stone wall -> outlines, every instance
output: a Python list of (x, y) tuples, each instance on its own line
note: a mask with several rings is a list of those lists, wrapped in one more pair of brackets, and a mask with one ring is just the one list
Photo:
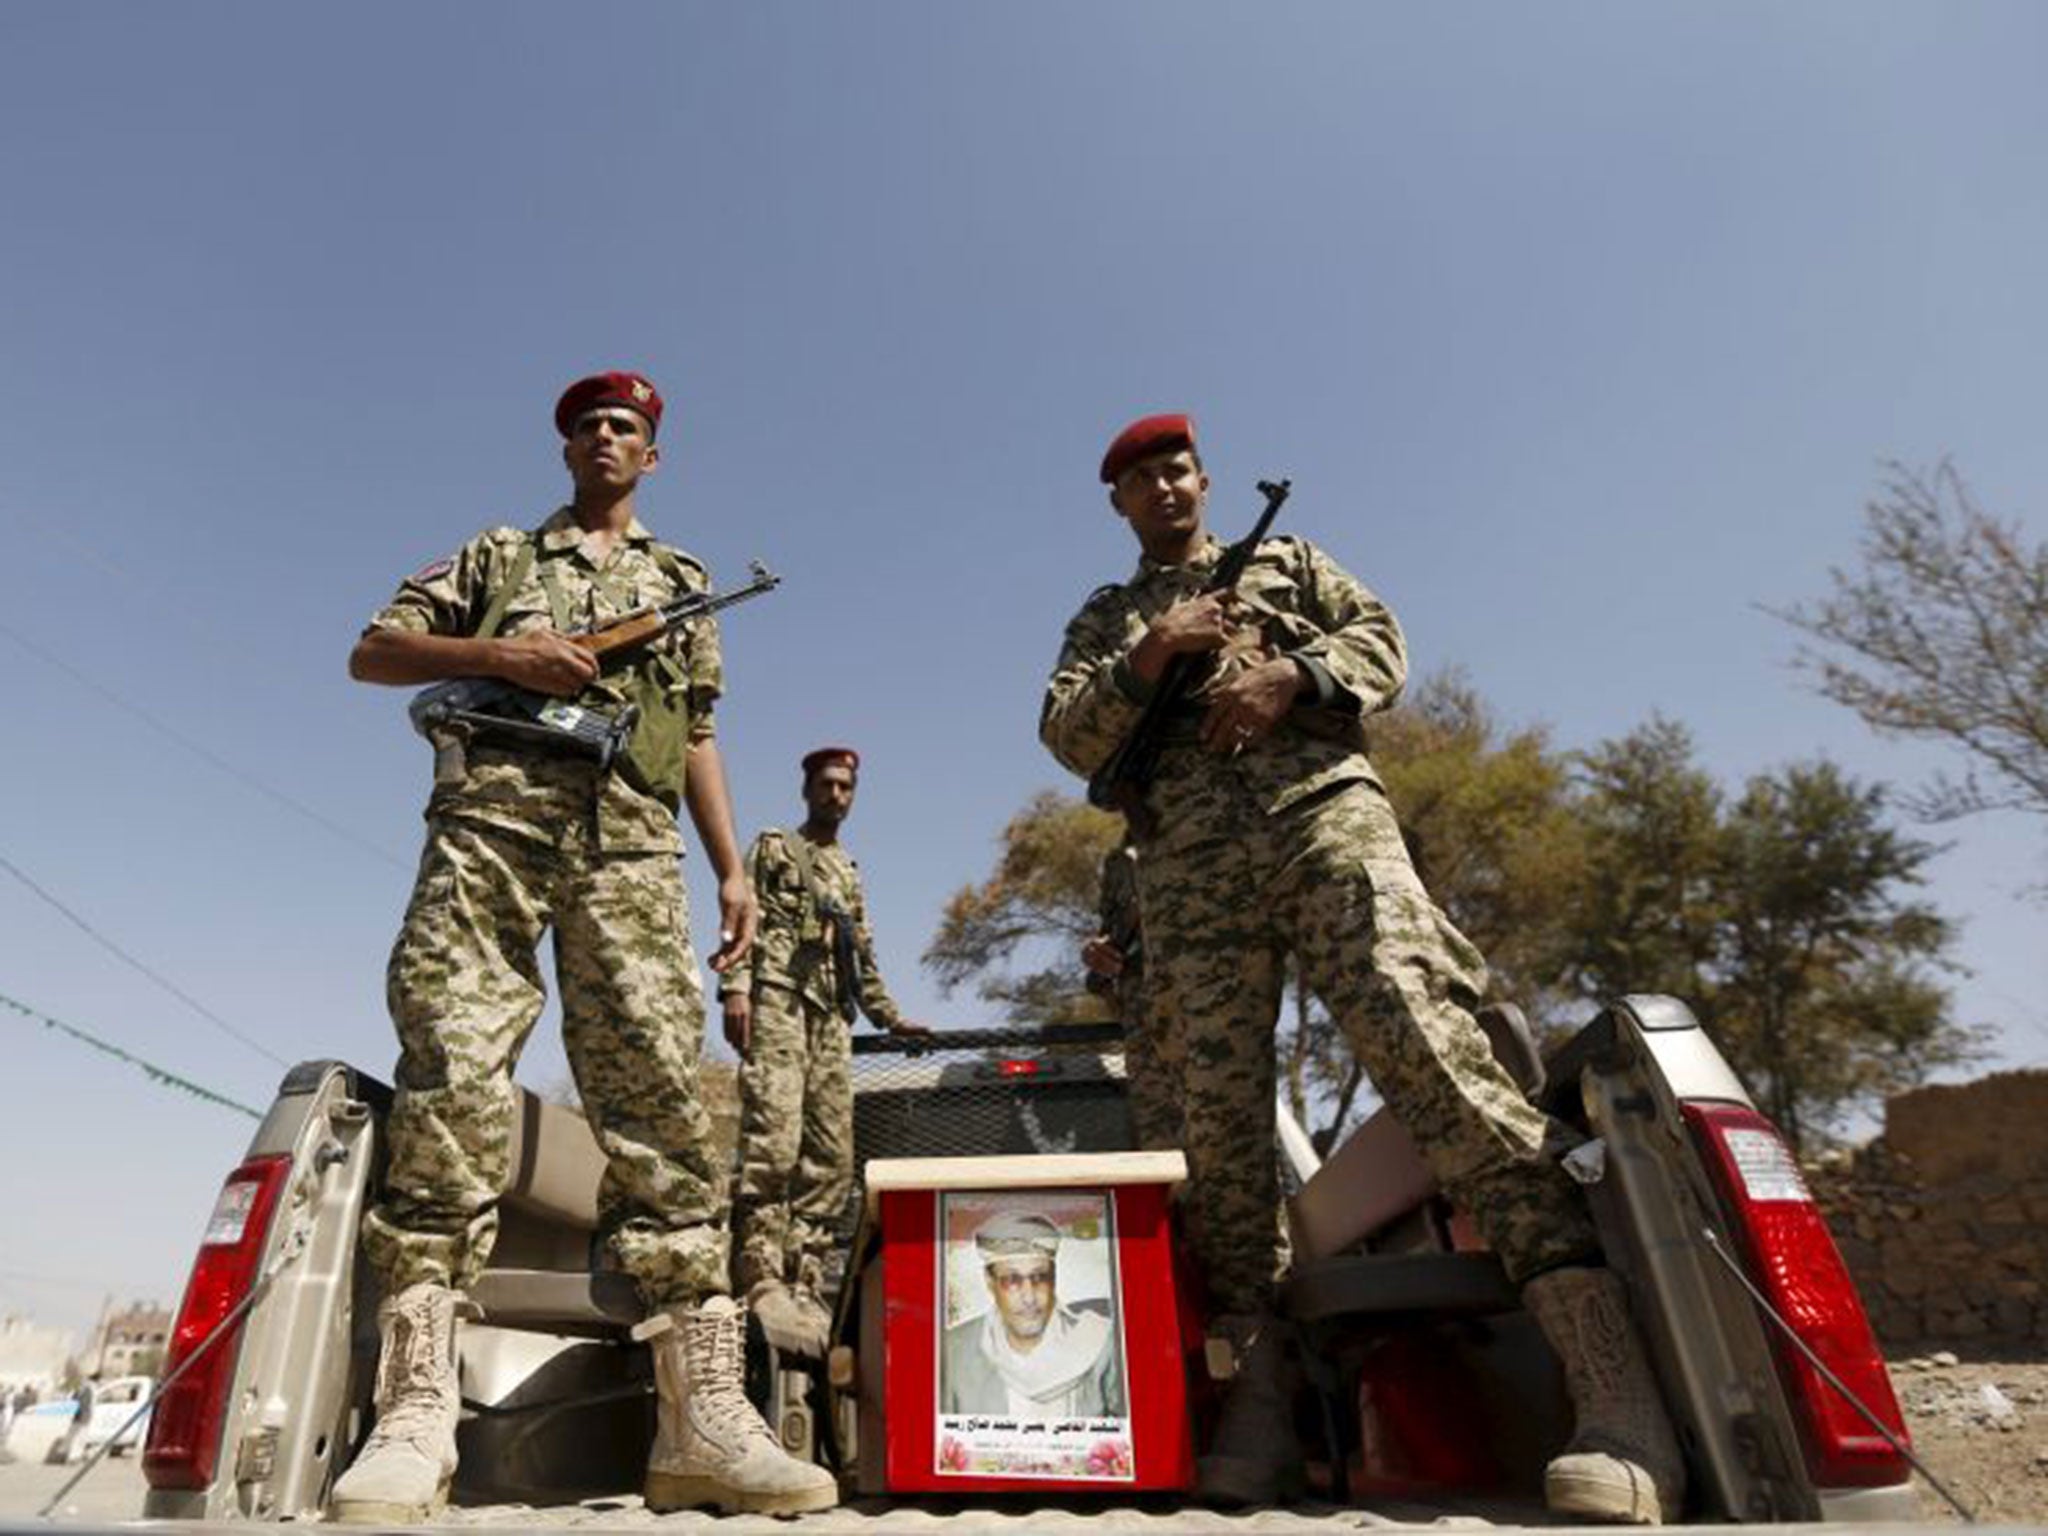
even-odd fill
[(1808, 1177), (1866, 1302), (1881, 1342), (1893, 1350), (1946, 1348), (1977, 1356), (1996, 1351), (2048, 1354), (2048, 1094), (2048, 1071), (2001, 1073), (1970, 1084), (1925, 1087), (1889, 1101), (1884, 1134), (1866, 1147), (1808, 1168)]

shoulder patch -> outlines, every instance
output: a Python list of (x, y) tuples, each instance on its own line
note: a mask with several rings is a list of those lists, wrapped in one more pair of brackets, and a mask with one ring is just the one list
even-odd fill
[(424, 566), (407, 578), (411, 582), (419, 583), (434, 580), (452, 570), (455, 564), (454, 558), (445, 556)]

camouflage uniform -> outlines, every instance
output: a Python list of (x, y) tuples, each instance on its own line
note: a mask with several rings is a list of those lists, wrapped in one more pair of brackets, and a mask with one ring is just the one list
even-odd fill
[(1091, 977), (1113, 1001), (1125, 1030), (1125, 1069), (1135, 1140), (1141, 1149), (1173, 1149), (1182, 1146), (1182, 1066), (1172, 1015), (1148, 977), (1140, 909), (1136, 849), (1127, 843), (1112, 851), (1103, 862), (1100, 885), (1100, 930), (1123, 955), (1125, 967), (1113, 978)]
[[(707, 618), (665, 638), (624, 666), (609, 667), (575, 702), (610, 710), (633, 700), (643, 711), (627, 754), (602, 778), (590, 760), (477, 741), (438, 752), (422, 863), (387, 973), (388, 1000), (400, 1041), (384, 1198), (366, 1220), (365, 1247), (392, 1293), (424, 1280), (467, 1289), (483, 1268), (497, 1231), (496, 1203), (507, 1181), (516, 1094), (511, 1073), (546, 997), (536, 950), (552, 926), (566, 1051), (592, 1130), (609, 1163), (599, 1191), (600, 1230), (609, 1260), (634, 1277), (649, 1308), (688, 1306), (727, 1289), (727, 1196), (697, 1085), (704, 1013), (678, 860), (684, 753), (713, 736), (712, 708), (723, 683), (716, 625)], [(581, 530), (563, 508), (536, 534), (498, 527), (406, 581), (371, 626), (460, 637), (478, 633), (498, 595), (507, 594), (494, 634), (588, 626), (709, 583), (702, 567), (632, 523), (600, 567), (583, 555)]]
[[(735, 1213), (738, 1246), (737, 1281), (743, 1291), (765, 1280), (792, 1281), (819, 1289), (824, 1258), (835, 1244), (855, 1178), (849, 1034), (855, 1005), (875, 1024), (892, 1030), (905, 1022), (878, 971), (857, 865), (838, 843), (818, 844), (798, 832), (769, 829), (758, 835), (748, 854), (749, 874), (762, 914), (749, 964), (726, 972), (720, 994), (747, 993), (751, 998), (751, 1042), (741, 1073), (740, 1171)], [(850, 918), (855, 975), (842, 974), (830, 922), (818, 910), (818, 897)], [(817, 893), (805, 882), (801, 860), (807, 856)]]
[[(1445, 1190), (1473, 1215), (1517, 1283), (1559, 1264), (1597, 1262), (1597, 1245), (1577, 1190), (1543, 1152), (1546, 1124), (1497, 1064), (1470, 1013), (1486, 984), (1483, 959), (1432, 902), (1415, 875), (1382, 785), (1364, 751), (1360, 717), (1391, 705), (1406, 679), (1405, 647), (1393, 616), (1370, 592), (1310, 543), (1285, 537), (1263, 543), (1238, 586), (1261, 656), (1284, 655), (1304, 662), (1317, 693), (1234, 757), (1196, 744), (1197, 711), (1178, 723), (1148, 798), (1159, 822), (1138, 863), (1149, 973), (1170, 988), (1183, 1040), (1187, 1137), (1198, 1250), (1218, 1313), (1267, 1311), (1277, 1262), (1272, 1165), (1244, 1150), (1273, 1145), (1276, 1023), (1289, 953), (1339, 1024), (1381, 1093), (1424, 1150)], [(1130, 581), (1097, 589), (1071, 623), (1041, 711), (1041, 738), (1065, 766), (1084, 776), (1101, 766), (1133, 724), (1147, 691), (1126, 660), (1153, 617), (1199, 590), (1222, 550), (1212, 538), (1182, 567), (1143, 560)]]

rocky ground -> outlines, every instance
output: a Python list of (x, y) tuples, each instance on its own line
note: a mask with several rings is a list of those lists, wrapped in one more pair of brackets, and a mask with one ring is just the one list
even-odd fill
[[(1964, 1362), (1945, 1352), (1893, 1361), (1892, 1374), (1921, 1461), (1981, 1522), (1997, 1524), (2048, 1524), (2048, 1361)], [(1921, 1485), (1922, 1508), (1929, 1519), (1951, 1521), (1961, 1517), (1924, 1481)]]

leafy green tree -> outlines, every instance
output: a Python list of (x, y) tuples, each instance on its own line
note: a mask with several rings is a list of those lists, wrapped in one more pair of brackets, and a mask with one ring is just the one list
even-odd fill
[(1955, 968), (1946, 956), (1955, 928), (1926, 902), (1907, 898), (1937, 848), (1885, 825), (1885, 791), (1859, 785), (1832, 764), (1820, 761), (1753, 778), (1723, 824), (1716, 881), (1722, 918), (1718, 973), (1707, 1004), (1709, 1026), (1763, 1108), (1796, 1146), (1837, 1122), (1848, 1107), (1920, 1082), (1938, 1068), (1976, 1059), (1981, 1032), (1949, 1022), (1949, 996), (1934, 974)]
[(1910, 893), (1936, 849), (1887, 825), (1883, 789), (1857, 784), (1830, 763), (1796, 765), (1751, 779), (1732, 807), (1694, 759), (1690, 736), (1680, 725), (1660, 719), (1585, 754), (1578, 808), (1586, 821), (1590, 856), (1583, 902), (1573, 911), (1570, 978), (1588, 1000), (1632, 992), (1667, 992), (1686, 1001), (1786, 1136), (1802, 1146), (1837, 1126), (1853, 1108), (1979, 1055), (1981, 1033), (1950, 1021), (1948, 993), (1935, 978), (1948, 968), (1954, 927)]
[(1104, 1018), (1104, 1007), (1086, 988), (1079, 948), (1099, 927), (1100, 864), (1122, 836), (1122, 819), (1049, 789), (1038, 793), (1002, 830), (995, 872), (982, 882), (961, 888), (948, 902), (939, 929), (921, 958), (947, 993), (973, 979), (979, 996), (1000, 1006), (1011, 1023), (1042, 1024)]
[(1572, 812), (1580, 827), (1584, 856), (1575, 902), (1561, 914), (1569, 929), (1560, 947), (1561, 975), (1582, 997), (1598, 999), (1626, 992), (1662, 992), (1697, 1000), (1708, 990), (1721, 917), (1716, 880), (1721, 793), (1694, 761), (1691, 734), (1681, 725), (1658, 716), (1627, 735), (1580, 754)]
[(1967, 765), (1962, 777), (1939, 776), (1910, 799), (1908, 808), (1935, 820), (2001, 808), (2048, 814), (2048, 545), (2029, 545), (2017, 523), (1997, 520), (1980, 508), (1955, 466), (1945, 459), (1929, 474), (1889, 463), (1881, 490), (1867, 506), (1860, 570), (1831, 572), (1833, 593), (1821, 603), (1774, 612), (1821, 644), (1799, 654), (1825, 696), (1852, 709), (1880, 733), (1931, 739), (1959, 750)]

